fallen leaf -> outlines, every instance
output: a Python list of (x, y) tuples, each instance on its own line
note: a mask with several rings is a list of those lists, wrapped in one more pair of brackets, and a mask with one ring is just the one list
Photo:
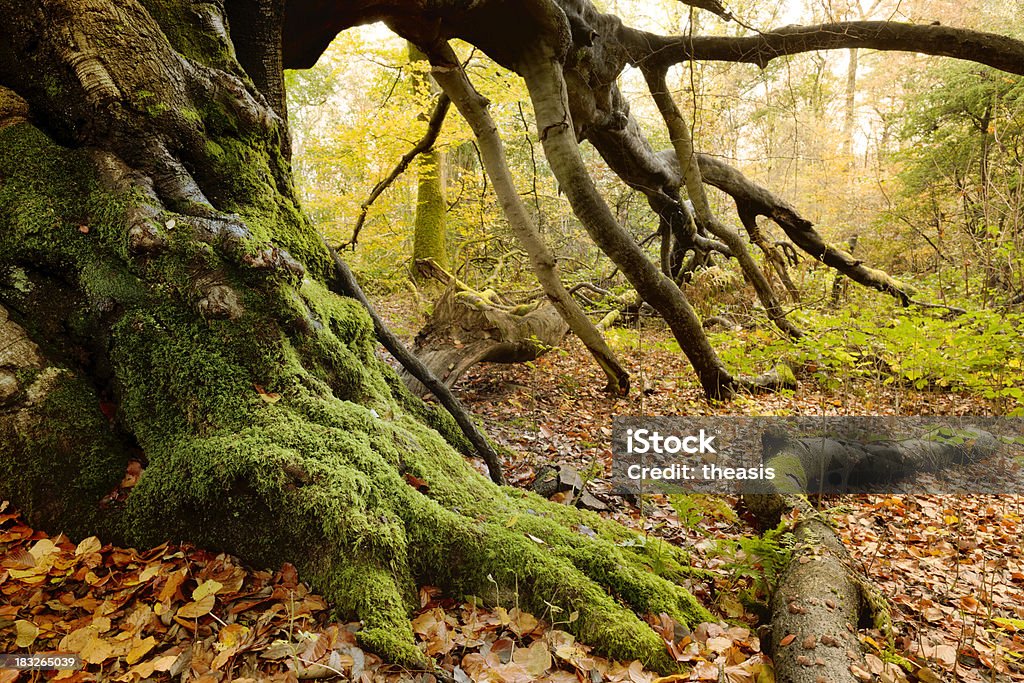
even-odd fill
[(177, 610), (176, 616), (185, 619), (193, 619), (201, 617), (207, 614), (213, 609), (215, 602), (215, 596), (212, 594), (207, 594), (199, 600), (188, 603)]

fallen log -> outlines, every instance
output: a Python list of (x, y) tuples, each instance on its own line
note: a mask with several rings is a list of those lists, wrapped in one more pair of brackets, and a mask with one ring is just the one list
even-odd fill
[(869, 441), (825, 436), (794, 437), (782, 430), (767, 430), (762, 436), (762, 460), (765, 468), (775, 470), (771, 493), (743, 495), (744, 503), (762, 528), (770, 528), (795, 511), (794, 544), (791, 559), (779, 577), (770, 605), (772, 617), (770, 651), (775, 663), (776, 680), (780, 683), (853, 683), (871, 679), (857, 636), (858, 627), (875, 626), (887, 640), (892, 637), (891, 620), (886, 600), (853, 563), (849, 553), (826, 518), (797, 493), (811, 491), (840, 492), (872, 484), (890, 484), (918, 472), (938, 470), (983, 459), (998, 450), (1000, 440), (984, 430), (937, 428), (911, 438)]
[[(480, 362), (517, 363), (534, 360), (562, 342), (569, 329), (557, 310), (545, 298), (516, 306), (508, 304), (492, 291), (479, 292), (452, 278), (434, 306), (433, 312), (414, 340), (413, 353), (445, 386), (452, 387), (469, 368)], [(427, 393), (426, 387), (408, 372), (402, 372), (402, 378), (411, 391), (421, 396)]]
[[(857, 634), (858, 626), (873, 625), (887, 638), (891, 638), (891, 621), (886, 601), (855, 566), (845, 547), (827, 520), (802, 497), (758, 494), (744, 496), (744, 502), (756, 515), (796, 509), (798, 517), (793, 529), (794, 543), (790, 561), (780, 575), (770, 603), (772, 619), (768, 650), (775, 664), (775, 680), (779, 683), (853, 683), (871, 679)], [(760, 524), (767, 524), (772, 520), (762, 519)]]
[(794, 437), (781, 430), (768, 430), (762, 435), (763, 461), (765, 467), (774, 469), (776, 476), (771, 485), (778, 493), (814, 493), (887, 492), (892, 485), (917, 473), (939, 471), (953, 466), (973, 463), (990, 456), (998, 450), (1000, 443), (996, 436), (979, 429), (961, 429), (937, 428), (913, 438), (864, 441), (831, 436)]

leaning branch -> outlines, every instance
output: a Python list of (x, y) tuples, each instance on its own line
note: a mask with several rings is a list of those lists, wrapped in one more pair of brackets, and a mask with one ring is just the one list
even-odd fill
[(361, 289), (353, 273), (334, 249), (330, 249), (334, 265), (334, 287), (343, 295), (357, 300), (371, 316), (377, 338), (387, 350), (407, 371), (427, 388), (453, 417), (464, 434), (487, 465), (492, 481), (498, 484), (506, 484), (500, 457), (474, 423), (461, 404), (448, 387), (430, 372), (428, 368), (408, 350), (398, 337), (387, 327)]
[(650, 91), (668, 129), (687, 193), (693, 203), (698, 219), (711, 232), (726, 244), (730, 252), (738, 261), (745, 276), (755, 290), (771, 320), (785, 333), (793, 338), (799, 338), (803, 334), (786, 316), (764, 274), (742, 242), (737, 232), (721, 223), (713, 214), (704, 188), (701, 170), (695, 156), (689, 128), (681, 112), (671, 95), (667, 83), (665, 70), (644, 67), (643, 72)]
[(423, 136), (399, 161), (392, 170), (389, 175), (376, 184), (367, 198), (363, 201), (350, 239), (339, 246), (339, 249), (356, 246), (358, 238), (366, 219), (369, 210), (378, 197), (400, 176), (417, 156), (430, 150), (435, 143), (440, 133), (451, 103), (447, 95), (442, 93), (437, 100), (428, 122), (428, 128)]
[(625, 42), (634, 63), (664, 67), (690, 60), (703, 60), (751, 63), (763, 67), (772, 60), (782, 56), (811, 51), (830, 49), (863, 48), (888, 51), (904, 51), (969, 60), (1015, 74), (1024, 75), (1024, 42), (1002, 35), (937, 25), (920, 25), (883, 21), (853, 21), (803, 26), (788, 26), (746, 37), (689, 36), (665, 36), (627, 29), (623, 33), (633, 32), (632, 39)]
[(487, 107), (488, 101), (477, 92), (448, 45), (440, 44), (430, 50), (434, 78), (452, 100), (473, 131), (476, 137), (485, 170), (492, 183), (503, 212), (519, 242), (529, 255), (532, 269), (547, 296), (565, 322), (586, 346), (607, 377), (607, 390), (617, 395), (626, 395), (629, 389), (629, 374), (607, 344), (602, 335), (567, 291), (562, 283), (555, 255), (545, 241), (516, 189), (506, 160), (503, 143)]
[[(905, 307), (915, 305), (924, 308), (942, 308), (957, 315), (967, 312), (960, 308), (915, 300), (906, 286), (885, 272), (868, 266), (844, 250), (826, 243), (811, 221), (803, 217), (789, 204), (774, 195), (770, 191), (745, 177), (741, 172), (717, 158), (703, 154), (697, 154), (697, 159), (704, 181), (732, 196), (736, 203), (740, 216), (747, 220), (759, 215), (767, 217), (777, 224), (795, 245), (819, 261), (840, 272), (859, 284), (893, 296)], [(661, 153), (666, 158), (671, 159), (671, 151)]]

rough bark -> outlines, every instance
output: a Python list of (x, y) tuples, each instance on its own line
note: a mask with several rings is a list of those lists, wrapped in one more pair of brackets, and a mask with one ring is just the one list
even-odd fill
[[(467, 446), (450, 418), (414, 399), (375, 353), (373, 323), (358, 302), (328, 292), (331, 256), (294, 201), (280, 118), (237, 63), (217, 5), (133, 0), (45, 0), (40, 4), (1, 1), (6, 20), (0, 27), (0, 80), (4, 120), (0, 128), (0, 348), (36, 346), (3, 363), (0, 415), (0, 497), (11, 498), (39, 527), (142, 545), (183, 538), (269, 567), (287, 559), (346, 616), (362, 619), (361, 641), (397, 663), (423, 665), (407, 620), (420, 584), (440, 585), (454, 595), (475, 594), (543, 613), (550, 603), (581, 616), (571, 626), (579, 637), (617, 658), (638, 658), (657, 668), (671, 669), (661, 639), (636, 614), (665, 612), (690, 625), (710, 617), (680, 584), (688, 572), (683, 554), (672, 546), (635, 542), (633, 534), (601, 518), (495, 485), (471, 470), (453, 445)], [(129, 457), (143, 459), (144, 472), (125, 500), (103, 500), (118, 485)], [(406, 482), (407, 473), (428, 484), (415, 489)], [(581, 523), (595, 531), (595, 538), (574, 531)]]
[(773, 502), (751, 500), (749, 507), (756, 509), (798, 509), (799, 516), (793, 529), (794, 545), (790, 561), (779, 577), (770, 602), (772, 626), (769, 644), (775, 670), (775, 679), (780, 683), (855, 683), (860, 679), (854, 673), (867, 671), (856, 630), (864, 619), (876, 615), (880, 624), (884, 624), (888, 614), (885, 605), (854, 566), (848, 552), (826, 519), (809, 505), (804, 498), (784, 498)]

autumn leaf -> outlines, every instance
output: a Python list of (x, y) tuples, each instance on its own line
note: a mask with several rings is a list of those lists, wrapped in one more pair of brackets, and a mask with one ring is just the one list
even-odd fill
[(215, 602), (215, 596), (212, 594), (206, 594), (200, 600), (196, 600), (181, 607), (176, 611), (176, 616), (185, 619), (193, 619), (201, 617), (207, 614), (213, 609)]
[(146, 655), (156, 646), (157, 642), (154, 637), (150, 636), (137, 641), (133, 644), (126, 657), (127, 664), (132, 665), (141, 660)]
[(202, 583), (193, 591), (192, 598), (194, 602), (201, 602), (206, 597), (214, 595), (223, 588), (222, 584), (212, 579)]
[(15, 628), (16, 638), (15, 643), (19, 648), (26, 649), (30, 647), (36, 639), (39, 633), (38, 627), (31, 622), (23, 619), (15, 620)]

